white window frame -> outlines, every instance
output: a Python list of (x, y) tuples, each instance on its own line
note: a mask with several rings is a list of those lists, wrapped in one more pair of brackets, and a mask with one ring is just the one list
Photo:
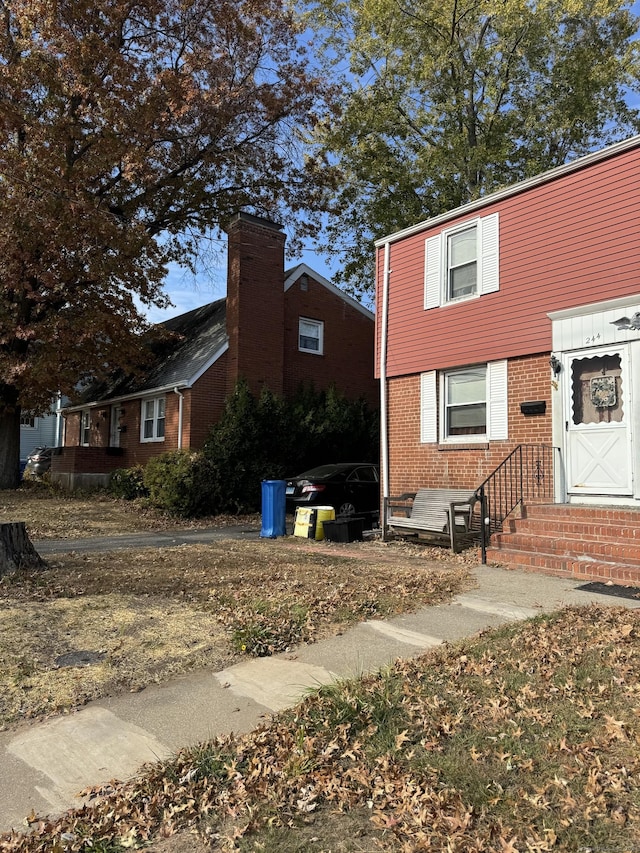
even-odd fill
[[(486, 443), (489, 435), (489, 420), (490, 416), (488, 395), (488, 366), (483, 364), (440, 372), (440, 443), (445, 444), (473, 443), (475, 442)], [(484, 368), (485, 389), (484, 398), (469, 403), (469, 405), (485, 404), (485, 431), (481, 433), (471, 433), (455, 435), (448, 435), (448, 382), (450, 377), (472, 372), (476, 372)]]
[[(299, 317), (298, 340), (298, 347), (299, 351), (316, 355), (323, 355), (324, 345), (324, 322), (304, 317)], [(303, 323), (316, 328), (318, 332), (317, 338), (318, 344), (318, 348), (316, 349), (304, 346), (302, 340), (303, 336), (302, 331)], [(312, 337), (307, 335), (303, 337)]]
[(38, 424), (38, 418), (34, 416), (27, 413), (28, 414), (21, 414), (20, 423), (20, 428), (29, 430), (37, 428)]
[[(478, 296), (480, 271), (480, 233), (479, 220), (475, 220), (443, 232), (443, 239), (444, 257), (443, 268), (444, 276), (442, 300), (443, 304), (464, 301)], [(454, 268), (452, 264), (450, 246), (451, 238), (469, 231), (474, 231), (475, 253), (474, 257), (475, 271), (475, 284), (472, 292), (455, 297), (451, 295), (451, 273)]]
[[(141, 401), (140, 438), (140, 443), (161, 442), (165, 442), (166, 408), (166, 396), (162, 395), (154, 398), (146, 398)], [(147, 436), (146, 424), (151, 424), (151, 435)], [(148, 416), (148, 406), (152, 405), (151, 416)], [(161, 434), (160, 433), (160, 425), (162, 425)]]
[[(471, 365), (446, 371), (430, 371), (420, 375), (420, 440), (421, 444), (434, 443), (450, 446), (463, 444), (484, 443), (508, 439), (508, 365), (506, 360), (477, 365)], [(478, 368), (486, 365), (486, 432), (482, 434), (474, 434), (451, 436), (446, 435), (446, 379), (448, 375)]]
[(80, 416), (80, 446), (86, 447), (90, 446), (91, 428), (91, 409), (86, 409), (81, 411)]
[[(456, 305), (499, 290), (499, 214), (495, 213), (484, 217), (471, 219), (441, 231), (425, 240), (425, 260), (424, 305), (425, 310), (447, 305)], [(476, 228), (476, 286), (473, 293), (453, 298), (449, 297), (449, 238), (472, 228)]]

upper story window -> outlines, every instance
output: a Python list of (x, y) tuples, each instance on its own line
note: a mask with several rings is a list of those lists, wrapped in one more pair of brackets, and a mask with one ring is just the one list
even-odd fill
[(460, 231), (447, 235), (447, 248), (446, 295), (447, 301), (458, 299), (467, 296), (475, 295), (477, 288), (477, 225)]
[(91, 417), (90, 410), (85, 410), (81, 412), (80, 431), (80, 442), (81, 446), (90, 446)]
[(141, 441), (163, 441), (165, 436), (165, 412), (166, 398), (164, 396), (156, 398), (142, 401), (141, 434)]
[(323, 354), (323, 340), (324, 322), (318, 321), (305, 318), (299, 318), (299, 350), (305, 352), (317, 354)]
[(428, 238), (425, 243), (425, 308), (428, 309), (497, 291), (499, 287), (499, 219), (497, 214), (469, 221)]
[(22, 414), (20, 420), (20, 426), (24, 428), (35, 429), (37, 422), (37, 418), (32, 415), (26, 414)]

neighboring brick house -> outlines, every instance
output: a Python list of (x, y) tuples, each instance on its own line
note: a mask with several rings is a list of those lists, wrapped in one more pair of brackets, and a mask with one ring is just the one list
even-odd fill
[(114, 385), (108, 393), (87, 389), (81, 404), (66, 408), (63, 452), (54, 459), (51, 477), (71, 487), (104, 482), (112, 470), (146, 462), (150, 457), (172, 449), (202, 447), (211, 426), (219, 419), (225, 399), (242, 377), (256, 396), (264, 387), (281, 396), (292, 396), (304, 382), (320, 390), (333, 385), (349, 399), (365, 398), (373, 407), (379, 404), (378, 382), (374, 377), (374, 314), (303, 263), (284, 271), (285, 234), (277, 224), (246, 214), (238, 214), (228, 227), (228, 272), (226, 297), (161, 324), (177, 336), (160, 347), (152, 369), (139, 379)]
[[(544, 480), (555, 518), (568, 510), (558, 504), (591, 506), (586, 517), (633, 528), (640, 538), (640, 216), (640, 137), (634, 137), (377, 241), (377, 376), (382, 380), (383, 494), (385, 498), (425, 487), (478, 488), (519, 445), (554, 448), (548, 455), (536, 449), (531, 459), (539, 483)], [(620, 577), (614, 567), (587, 568), (588, 559), (541, 560), (540, 555), (547, 544), (536, 538), (538, 561), (525, 556), (522, 540), (509, 540), (520, 553), (512, 562), (583, 576)], [(630, 508), (630, 513), (615, 516), (620, 507)], [(506, 535), (494, 540), (506, 548)], [(616, 564), (615, 553), (603, 561)], [(640, 567), (631, 572), (640, 582)], [(569, 550), (564, 540), (556, 548)], [(602, 536), (614, 537), (611, 527)]]

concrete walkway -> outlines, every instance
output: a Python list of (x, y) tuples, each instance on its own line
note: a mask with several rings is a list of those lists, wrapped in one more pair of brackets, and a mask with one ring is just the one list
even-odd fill
[(443, 606), (426, 607), (413, 614), (360, 624), (340, 635), (299, 649), (296, 653), (245, 661), (220, 672), (197, 672), (139, 692), (96, 701), (70, 715), (0, 733), (0, 832), (23, 827), (26, 814), (55, 814), (81, 804), (76, 794), (85, 787), (134, 775), (143, 763), (170, 756), (182, 747), (231, 732), (241, 733), (253, 729), (273, 713), (295, 704), (308, 690), (329, 682), (379, 669), (397, 658), (414, 656), (445, 641), (453, 641), (476, 633), (485, 628), (555, 610), (563, 605), (596, 602), (610, 606), (640, 607), (640, 601), (581, 591), (575, 581), (478, 565), (474, 572), (478, 586)]

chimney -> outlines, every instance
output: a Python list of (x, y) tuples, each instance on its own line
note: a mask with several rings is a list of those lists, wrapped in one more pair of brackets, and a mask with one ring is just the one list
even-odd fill
[(284, 251), (286, 236), (279, 225), (268, 220), (240, 212), (233, 218), (227, 228), (228, 240), (228, 259), (226, 319), (229, 344), (229, 392), (233, 389), (238, 379), (245, 378), (253, 394), (259, 396), (264, 386), (280, 396), (283, 392), (284, 336)]

